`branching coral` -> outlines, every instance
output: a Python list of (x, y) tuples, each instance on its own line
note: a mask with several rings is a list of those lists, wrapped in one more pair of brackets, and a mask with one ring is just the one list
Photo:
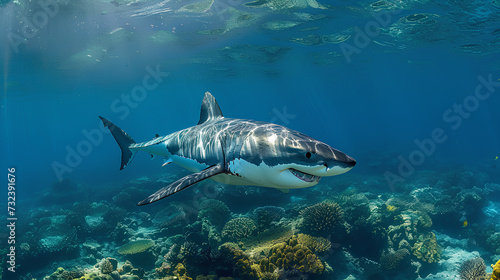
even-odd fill
[(248, 237), (256, 233), (257, 228), (256, 224), (252, 219), (244, 217), (240, 217), (231, 220), (227, 222), (223, 229), (222, 233), (222, 237), (231, 240), (237, 240)]
[(399, 250), (386, 253), (383, 254), (380, 260), (381, 267), (385, 270), (394, 270), (400, 267), (404, 259), (410, 254), (408, 250), (406, 249), (399, 249)]
[(327, 236), (331, 234), (336, 234), (340, 233), (345, 230), (344, 226), (343, 211), (337, 203), (322, 202), (308, 207), (302, 210), (300, 213), (304, 218), (302, 226), (305, 230), (314, 234), (318, 234), (323, 236)]
[(475, 259), (470, 259), (465, 261), (460, 267), (459, 270), (459, 275), (461, 280), (469, 280), (484, 279), (486, 275), (486, 266), (483, 259), (481, 258), (473, 258)]

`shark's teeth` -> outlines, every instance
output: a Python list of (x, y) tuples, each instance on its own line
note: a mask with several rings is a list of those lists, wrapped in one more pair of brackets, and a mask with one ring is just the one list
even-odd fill
[(306, 182), (317, 182), (322, 178), (319, 176), (317, 176), (305, 173), (302, 172), (292, 168), (290, 168), (291, 173), (295, 175), (298, 178)]

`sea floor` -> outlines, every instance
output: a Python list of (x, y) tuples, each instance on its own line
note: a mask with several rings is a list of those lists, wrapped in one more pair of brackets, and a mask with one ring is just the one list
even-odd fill
[(354, 172), (332, 178), (325, 178), (315, 187), (283, 193), (277, 190), (257, 187), (231, 186), (208, 181), (200, 183), (178, 194), (147, 206), (137, 207), (136, 203), (179, 175), (169, 174), (139, 178), (122, 184), (103, 186), (90, 186), (67, 179), (39, 192), (30, 204), (35, 206), (18, 217), (18, 232), (23, 232), (16, 242), (16, 273), (4, 270), (2, 279), (277, 279), (338, 279), (343, 280), (366, 279), (407, 279), (446, 280), (465, 279), (462, 273), (473, 273), (482, 279), (491, 279), (492, 267), (500, 258), (500, 186), (497, 173), (460, 168), (421, 170), (390, 188), (374, 166), (373, 172), (367, 172), (362, 176)]

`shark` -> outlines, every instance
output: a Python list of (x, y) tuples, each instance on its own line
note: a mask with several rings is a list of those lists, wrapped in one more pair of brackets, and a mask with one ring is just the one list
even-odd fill
[(104, 126), (109, 129), (121, 150), (121, 170), (128, 166), (138, 151), (150, 153), (152, 157), (159, 156), (164, 158), (163, 166), (173, 163), (194, 172), (169, 184), (138, 203), (139, 206), (149, 204), (170, 196), (199, 182), (208, 179), (225, 184), (255, 186), (274, 188), (286, 193), (291, 189), (307, 188), (317, 185), (322, 177), (338, 175), (347, 172), (355, 166), (356, 160), (346, 154), (302, 133), (277, 124), (259, 121), (224, 117), (220, 108), (212, 94), (205, 92), (197, 125), (163, 136), (156, 135), (154, 139), (146, 142), (136, 143), (127, 133), (104, 117), (99, 116)]

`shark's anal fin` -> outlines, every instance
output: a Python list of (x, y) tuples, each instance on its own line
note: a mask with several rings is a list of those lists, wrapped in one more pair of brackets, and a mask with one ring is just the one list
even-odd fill
[(218, 164), (210, 167), (204, 170), (197, 173), (191, 174), (180, 179), (172, 183), (156, 192), (137, 204), (139, 206), (145, 205), (162, 199), (178, 192), (190, 186), (215, 175), (220, 174), (225, 172), (224, 166), (222, 164)]
[(289, 189), (283, 189), (279, 188), (281, 189), (277, 189), (283, 193), (288, 194), (290, 192)]

